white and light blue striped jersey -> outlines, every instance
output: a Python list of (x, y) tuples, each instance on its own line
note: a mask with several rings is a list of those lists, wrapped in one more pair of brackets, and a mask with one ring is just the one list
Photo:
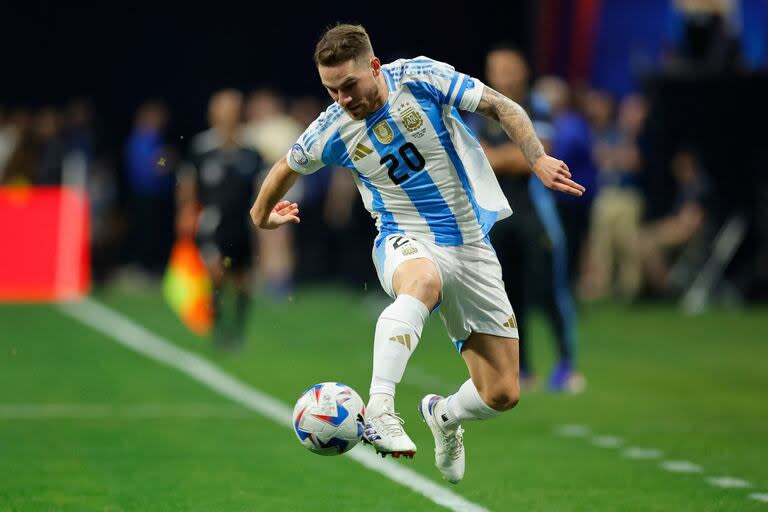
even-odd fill
[(311, 124), (286, 156), (289, 166), (298, 173), (309, 174), (326, 165), (337, 165), (351, 169), (365, 206), (374, 218), (380, 234), (378, 241), (390, 234), (400, 233), (445, 246), (461, 245), (483, 239), (495, 222), (510, 215), (511, 210), (480, 144), (458, 114), (457, 109), (474, 111), (479, 103), (484, 86), (480, 81), (456, 71), (452, 66), (423, 57), (401, 59), (381, 67), (389, 91), (385, 106), (361, 120), (354, 120), (335, 102)]

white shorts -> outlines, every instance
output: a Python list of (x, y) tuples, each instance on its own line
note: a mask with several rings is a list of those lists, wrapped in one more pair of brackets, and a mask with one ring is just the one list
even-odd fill
[(449, 335), (459, 351), (470, 334), (474, 332), (512, 338), (519, 338), (515, 316), (504, 288), (500, 264), (488, 238), (469, 244), (457, 246), (440, 246), (405, 235), (390, 235), (383, 239), (378, 239), (373, 248), (373, 259), (381, 285), (387, 294), (395, 298), (392, 281), (395, 270), (402, 262), (418, 258), (426, 258), (434, 263), (439, 273), (442, 284), (442, 294), (439, 306), (439, 312)]

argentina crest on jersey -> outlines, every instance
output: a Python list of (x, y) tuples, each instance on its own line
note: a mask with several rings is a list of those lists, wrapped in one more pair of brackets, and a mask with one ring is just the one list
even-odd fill
[(400, 104), (397, 108), (397, 112), (401, 119), (407, 131), (412, 134), (416, 138), (420, 138), (424, 136), (427, 131), (421, 114), (412, 103), (406, 101)]

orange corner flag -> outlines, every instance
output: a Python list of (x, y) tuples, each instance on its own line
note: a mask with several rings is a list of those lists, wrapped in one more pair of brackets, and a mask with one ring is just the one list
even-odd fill
[(206, 335), (210, 333), (213, 321), (212, 306), (212, 285), (205, 265), (194, 242), (189, 239), (183, 239), (175, 242), (163, 281), (163, 293), (170, 306), (179, 316), (183, 322), (190, 330), (199, 335)]

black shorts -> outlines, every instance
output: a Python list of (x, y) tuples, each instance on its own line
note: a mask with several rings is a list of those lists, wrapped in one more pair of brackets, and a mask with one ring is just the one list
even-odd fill
[(247, 270), (251, 268), (253, 263), (253, 248), (251, 240), (251, 233), (244, 229), (242, 232), (215, 233), (212, 235), (202, 236), (198, 236), (196, 240), (202, 256), (205, 261), (209, 264), (219, 258), (227, 269), (240, 270)]

